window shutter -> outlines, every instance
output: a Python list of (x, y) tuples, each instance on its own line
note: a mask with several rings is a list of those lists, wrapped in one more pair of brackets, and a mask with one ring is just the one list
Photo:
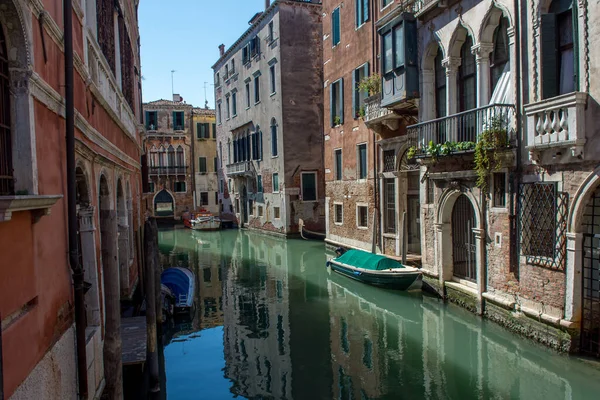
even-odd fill
[(364, 0), (355, 0), (355, 25), (356, 27), (360, 26), (361, 22), (361, 17), (363, 4), (362, 4)]
[(259, 131), (259, 159), (263, 160), (263, 144), (262, 135), (262, 131)]
[(172, 128), (175, 129), (176, 123), (176, 113), (174, 110), (172, 113)]
[(332, 27), (333, 31), (332, 34), (332, 38), (333, 46), (337, 45), (340, 41), (340, 9), (338, 8), (333, 11), (332, 16)]
[(369, 17), (369, 0), (362, 0), (363, 10), (363, 21), (368, 21)]
[(542, 98), (545, 99), (557, 96), (558, 92), (557, 62), (556, 33), (556, 18), (555, 14), (541, 14), (541, 37), (542, 67)]
[(333, 93), (335, 86), (332, 84), (329, 85), (330, 89), (329, 91), (330, 95), (330, 124), (333, 128), (334, 124), (334, 117), (335, 111), (334, 113), (333, 97)]
[(197, 123), (196, 128), (196, 133), (197, 139), (201, 139), (202, 138), (201, 131), (201, 124), (199, 123)]
[(409, 21), (405, 20), (403, 23), (404, 35), (404, 44), (403, 42), (404, 50), (404, 63), (405, 67), (413, 66), (417, 66), (417, 26), (415, 21)]
[(212, 125), (213, 132), (213, 136), (211, 137), (216, 138), (216, 125), (214, 122)]
[(339, 100), (339, 104), (338, 106), (339, 108), (340, 124), (344, 124), (344, 91), (343, 87), (344, 87), (343, 83), (343, 79), (342, 77), (339, 81), (339, 92), (338, 96)]
[(149, 112), (147, 111), (146, 110), (145, 115), (146, 129), (149, 129)]
[(574, 74), (574, 90), (579, 92), (579, 51), (578, 46), (579, 42), (578, 31), (578, 2), (575, 0), (573, 0), (571, 10), (573, 21), (573, 52), (574, 62), (573, 66)]
[(359, 101), (359, 93), (357, 85), (358, 85), (358, 70), (354, 70), (352, 76), (352, 86), (353, 90), (352, 91), (352, 116), (355, 120), (357, 117), (357, 112), (359, 109), (358, 103)]
[(206, 138), (210, 138), (209, 128), (209, 124), (207, 123), (203, 123), (203, 137)]

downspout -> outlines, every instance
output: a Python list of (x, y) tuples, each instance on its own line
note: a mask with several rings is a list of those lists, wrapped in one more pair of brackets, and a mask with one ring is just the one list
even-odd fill
[(192, 190), (193, 198), (193, 203), (192, 212), (195, 212), (196, 208), (196, 195), (197, 197), (196, 188), (195, 162), (195, 144), (194, 125), (193, 120), (194, 110), (192, 106), (190, 117), (191, 146), (191, 168), (192, 178), (191, 182), (193, 186)]
[[(373, 233), (374, 235), (373, 242), (382, 249), (382, 247), (380, 231), (382, 231), (381, 223), (379, 200), (378, 169), (378, 165), (376, 132), (372, 130), (373, 134), (373, 145), (374, 179), (374, 199), (375, 219)], [(376, 21), (378, 16), (377, 11), (378, 9), (376, 0), (371, 0), (370, 3), (372, 18), (371, 24), (372, 28), (372, 55), (371, 53), (373, 68), (373, 73), (378, 70), (378, 65), (376, 57), (377, 55), (377, 42), (378, 44), (376, 29)], [(376, 225), (378, 229), (374, 229)], [(376, 245), (375, 247), (375, 253), (376, 251)]]
[(515, 22), (514, 26), (515, 46), (516, 47), (515, 62), (516, 66), (515, 77), (517, 84), (517, 89), (515, 95), (515, 103), (516, 141), (515, 145), (517, 150), (516, 163), (516, 169), (512, 177), (512, 183), (510, 186), (510, 216), (509, 214), (511, 233), (511, 243), (513, 247), (511, 263), (512, 263), (512, 270), (519, 280), (519, 259), (520, 248), (518, 234), (518, 228), (517, 217), (519, 213), (519, 202), (514, 200), (518, 194), (518, 190), (521, 179), (522, 170), (521, 155), (522, 116), (522, 108), (523, 86), (521, 79), (522, 68), (521, 59), (522, 43), (523, 39), (520, 32), (520, 10), (522, 7), (522, 0), (516, 0), (514, 8)]
[(85, 400), (88, 396), (88, 391), (86, 353), (86, 323), (84, 291), (83, 285), (84, 277), (82, 266), (80, 265), (78, 239), (78, 226), (76, 206), (75, 144), (74, 135), (74, 68), (73, 63), (72, 0), (64, 0), (63, 6), (64, 28), (65, 89), (66, 119), (67, 192), (68, 214), (69, 261), (72, 271), (74, 290), (78, 376), (79, 388), (79, 397)]

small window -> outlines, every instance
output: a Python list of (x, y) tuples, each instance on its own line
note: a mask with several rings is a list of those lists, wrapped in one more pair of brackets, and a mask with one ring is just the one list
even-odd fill
[(272, 157), (276, 157), (278, 155), (278, 151), (277, 130), (277, 124), (275, 119), (273, 118), (271, 122), (271, 141), (272, 153)]
[(355, 1), (356, 23), (356, 27), (359, 27), (369, 20), (369, 0), (357, 0)]
[(276, 80), (275, 69), (275, 65), (271, 65), (273, 66), (270, 66), (270, 78), (271, 94), (274, 94), (276, 91)]
[(207, 168), (206, 157), (199, 157), (199, 172), (201, 173), (205, 173), (207, 172)]
[(361, 228), (367, 228), (368, 224), (368, 207), (366, 206), (357, 206), (357, 226)]
[(273, 21), (271, 21), (268, 26), (269, 38), (268, 36), (269, 42), (273, 42), (274, 38), (274, 25)]
[(250, 84), (248, 81), (245, 86), (246, 90), (246, 108), (250, 108), (251, 104), (250, 88)]
[(208, 192), (200, 192), (200, 204), (201, 206), (205, 206), (208, 205)]
[(341, 204), (334, 204), (334, 222), (337, 224), (342, 224), (343, 222), (343, 205)]
[(216, 192), (214, 194), (215, 196), (214, 197), (215, 205), (219, 204), (219, 194), (220, 193)]
[(343, 124), (344, 122), (343, 110), (344, 106), (343, 85), (343, 79), (339, 79), (330, 85), (330, 112), (331, 120), (330, 122), (332, 127)]
[(276, 219), (280, 219), (280, 208), (278, 207), (274, 207), (274, 218)]
[(217, 106), (217, 123), (220, 124), (222, 123), (222, 104), (219, 102)]
[(255, 99), (255, 104), (260, 102), (260, 80), (259, 82), (260, 76), (256, 76), (254, 79), (254, 83)]
[(218, 158), (216, 157), (214, 157), (214, 172), (217, 172), (218, 170)]
[(258, 217), (263, 217), (263, 206), (259, 206), (257, 207), (258, 209)]
[(177, 131), (181, 131), (184, 130), (185, 125), (184, 120), (184, 112), (182, 111), (174, 111), (173, 114), (173, 129)]
[(175, 192), (186, 192), (186, 182), (184, 181), (178, 181), (180, 182), (175, 182), (174, 185)]
[(216, 125), (214, 122), (212, 125), (212, 133), (213, 131), (212, 137), (215, 138), (216, 138)]
[(203, 281), (206, 282), (211, 282), (212, 278), (212, 275), (210, 267), (208, 268), (203, 268)]
[(367, 144), (361, 144), (357, 146), (358, 158), (358, 179), (367, 179), (368, 174), (367, 165)]
[(260, 175), (258, 176), (257, 177), (257, 191), (258, 193), (262, 193), (263, 191), (262, 176)]
[(393, 53), (392, 38), (392, 34), (391, 30), (386, 33), (383, 36), (383, 72), (388, 73), (392, 71), (393, 67)]
[(146, 114), (146, 129), (152, 131), (157, 130), (158, 128), (158, 112), (154, 111), (147, 111)]
[(210, 134), (209, 129), (210, 125), (207, 123), (197, 123), (196, 130), (197, 128), (197, 139), (205, 139), (210, 138)]
[(302, 172), (302, 201), (317, 201), (316, 173), (315, 172)]
[(506, 206), (506, 173), (493, 173), (493, 206), (501, 208)]
[(226, 96), (226, 117), (228, 121), (231, 117), (230, 112), (230, 98), (229, 96), (230, 95)]
[(231, 73), (232, 75), (235, 74), (235, 61), (233, 58), (231, 61)]
[(340, 8), (338, 7), (333, 11), (332, 16), (332, 45), (333, 47), (337, 46), (340, 42), (341, 33), (340, 24)]
[(242, 61), (244, 65), (250, 61), (249, 52), (249, 47), (247, 44), (242, 50)]
[(273, 176), (273, 191), (274, 193), (278, 193), (279, 191), (279, 184), (278, 173), (274, 173)]
[(232, 105), (232, 113), (233, 117), (237, 116), (237, 92), (233, 92), (231, 97)]
[(248, 208), (250, 215), (254, 216), (255, 215), (254, 210), (254, 204), (253, 200), (248, 200)]
[(222, 178), (219, 182), (219, 191), (220, 193), (224, 193), (224, 182)]
[(396, 212), (395, 201), (396, 197), (395, 188), (395, 178), (388, 178), (384, 180), (383, 184), (384, 206), (384, 233), (396, 233)]
[(343, 175), (342, 154), (342, 149), (336, 149), (334, 153), (335, 161), (335, 179), (337, 180), (341, 180), (343, 179)]

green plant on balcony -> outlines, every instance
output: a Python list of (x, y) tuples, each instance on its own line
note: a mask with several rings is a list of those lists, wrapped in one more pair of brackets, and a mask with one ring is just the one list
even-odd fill
[(356, 113), (356, 117), (359, 118), (365, 119), (366, 113), (365, 107), (360, 107), (360, 108)]
[(374, 75), (362, 78), (358, 84), (358, 90), (362, 92), (366, 92), (370, 96), (381, 93), (381, 76), (378, 74), (372, 74)]
[(336, 115), (336, 117), (335, 115), (333, 119), (334, 125), (335, 126), (337, 126), (341, 124), (341, 117)]
[(500, 154), (495, 150), (508, 146), (508, 141), (507, 130), (505, 127), (505, 121), (499, 117), (492, 117), (488, 123), (487, 129), (481, 132), (475, 148), (475, 170), (478, 176), (477, 185), (484, 193), (487, 193), (489, 176), (492, 170), (496, 171), (500, 168), (501, 164)]

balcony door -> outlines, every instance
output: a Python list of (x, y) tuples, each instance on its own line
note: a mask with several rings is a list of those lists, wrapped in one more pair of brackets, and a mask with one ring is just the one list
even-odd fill
[[(459, 108), (459, 112), (465, 112), (476, 108), (477, 97), (476, 67), (476, 61), (475, 56), (472, 52), (473, 41), (471, 37), (467, 35), (464, 43), (461, 48), (461, 63), (458, 73), (458, 93), (459, 97), (458, 102)], [(458, 129), (456, 142), (474, 142), (476, 139), (475, 129), (476, 123), (476, 113), (465, 113), (458, 116)]]

